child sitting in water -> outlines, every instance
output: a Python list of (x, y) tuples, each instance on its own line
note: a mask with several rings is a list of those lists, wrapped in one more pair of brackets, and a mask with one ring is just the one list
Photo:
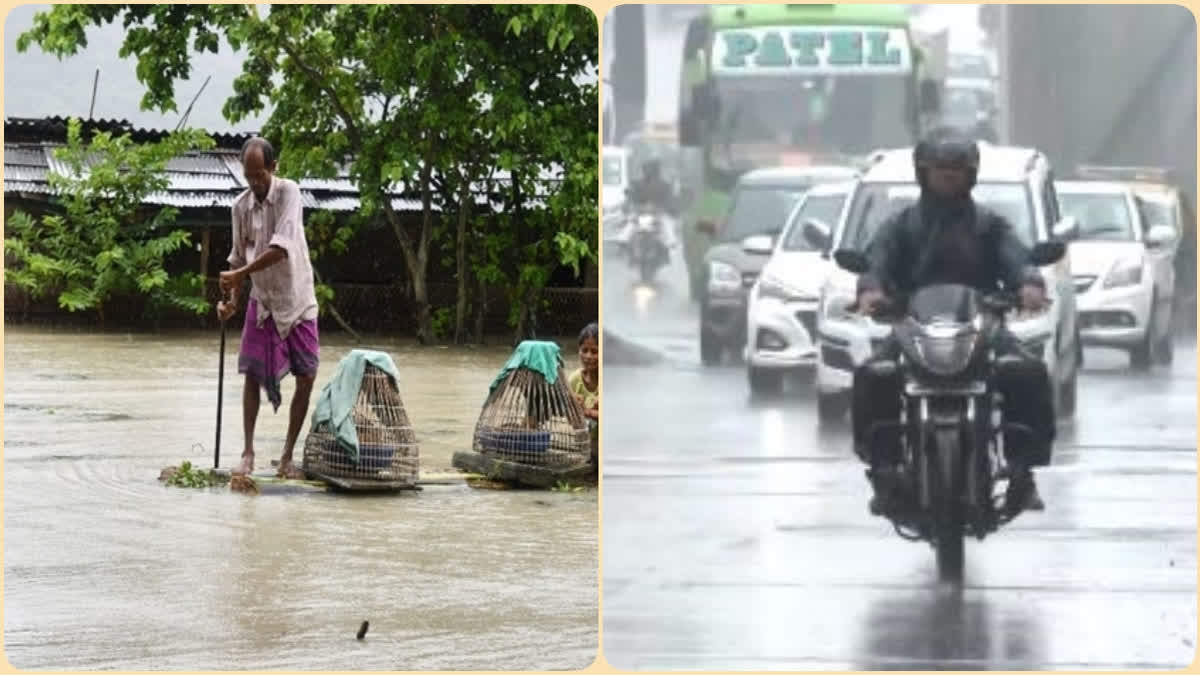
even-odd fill
[(592, 322), (585, 327), (579, 337), (579, 355), (581, 367), (569, 376), (568, 387), (572, 394), (581, 404), (589, 421), (589, 428), (591, 432), (593, 461), (597, 454), (599, 407), (599, 335), (597, 322)]

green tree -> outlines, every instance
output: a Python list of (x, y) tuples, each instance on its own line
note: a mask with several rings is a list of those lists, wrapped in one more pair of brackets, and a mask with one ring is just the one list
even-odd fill
[(208, 149), (214, 142), (199, 131), (176, 132), (158, 143), (136, 144), (126, 135), (115, 138), (109, 133), (97, 133), (85, 143), (78, 118), (69, 120), (67, 145), (54, 153), (66, 170), (63, 174), (51, 173), (48, 180), (56, 195), (51, 204), (56, 207), (39, 219), (18, 210), (6, 221), (6, 280), (37, 298), (56, 294), (59, 306), (70, 311), (95, 311), (101, 322), (105, 322), (105, 305), (114, 295), (140, 293), (148, 298), (150, 312), (158, 313), (172, 306), (203, 314), (209, 307), (202, 294), (203, 280), (193, 273), (171, 277), (164, 268), (165, 258), (190, 244), (188, 232), (172, 228), (177, 212), (174, 208), (146, 209), (143, 205), (150, 194), (167, 189), (168, 181), (163, 172), (169, 160), (193, 149)]
[[(264, 17), (251, 5), (58, 5), (37, 15), (34, 27), (17, 40), (21, 51), (33, 43), (61, 57), (73, 54), (86, 42), (86, 27), (122, 19), (128, 34), (120, 54), (138, 58), (138, 78), (147, 88), (142, 107), (175, 110), (175, 81), (189, 77), (191, 50), (217, 52), (220, 36), (248, 55), (223, 113), (234, 123), (274, 105), (263, 134), (280, 144), (280, 165), (284, 175), (330, 177), (343, 162), (360, 190), (362, 222), (382, 216), (395, 235), (405, 260), (417, 315), (417, 338), (424, 342), (432, 338), (431, 312), (426, 281), (434, 233), (444, 226), (441, 217), (457, 211), (456, 246), (469, 247), (483, 238), (467, 234), (465, 185), (484, 176), (485, 158), (513, 175), (507, 200), (517, 217), (488, 221), (522, 226), (497, 237), (484, 248), (475, 270), (477, 280), (518, 286), (514, 299), (529, 302), (546, 282), (551, 265), (594, 259), (596, 235), (596, 85), (576, 82), (582, 72), (597, 65), (598, 27), (594, 14), (580, 6), (492, 5), (274, 5)], [(553, 163), (565, 167), (567, 177), (558, 193), (547, 195), (543, 216), (526, 213), (525, 196), (536, 196), (540, 171)], [(422, 216), (418, 225), (407, 223), (393, 206), (389, 193), (398, 187), (421, 198)], [(472, 253), (456, 250), (456, 261), (471, 260)], [(460, 282), (460, 313), (469, 285)]]

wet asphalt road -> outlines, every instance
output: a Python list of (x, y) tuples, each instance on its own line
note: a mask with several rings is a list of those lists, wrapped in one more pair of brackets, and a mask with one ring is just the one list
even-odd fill
[(654, 293), (633, 286), (632, 275), (605, 251), (604, 326), (669, 356), (661, 365), (636, 368), (604, 365), (603, 650), (609, 663), (621, 669), (1036, 669), (1146, 669), (1183, 667), (1196, 653), (1196, 350), (1194, 344), (1179, 345), (1174, 366), (1144, 376), (1128, 373), (1124, 354), (1089, 349), (1076, 420), (1062, 424), (1053, 465), (1038, 473), (1047, 511), (1024, 515), (984, 542), (968, 542), (966, 584), (959, 593), (937, 585), (932, 548), (898, 538), (886, 521), (867, 514), (869, 490), (858, 462), (851, 457), (846, 429), (818, 430), (813, 401), (802, 391), (773, 403), (750, 402), (744, 371), (738, 365), (706, 370), (699, 365), (695, 311), (687, 300), (681, 266), (666, 271)]

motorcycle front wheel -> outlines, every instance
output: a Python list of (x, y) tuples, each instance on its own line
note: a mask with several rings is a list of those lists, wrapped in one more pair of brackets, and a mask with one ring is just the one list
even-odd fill
[(933, 480), (935, 485), (933, 542), (935, 548), (939, 580), (944, 582), (961, 583), (963, 579), (965, 558), (964, 515), (962, 470), (962, 450), (959, 429), (938, 429), (935, 433), (935, 448), (936, 455), (932, 464), (937, 470)]

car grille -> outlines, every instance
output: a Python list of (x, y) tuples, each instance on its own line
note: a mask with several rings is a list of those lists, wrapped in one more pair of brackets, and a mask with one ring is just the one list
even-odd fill
[(1097, 279), (1096, 275), (1077, 275), (1073, 277), (1075, 292), (1080, 294), (1088, 291)]
[(1081, 329), (1104, 328), (1133, 328), (1137, 326), (1136, 318), (1131, 313), (1122, 311), (1113, 310), (1111, 311), (1098, 311), (1080, 312), (1078, 318)]

